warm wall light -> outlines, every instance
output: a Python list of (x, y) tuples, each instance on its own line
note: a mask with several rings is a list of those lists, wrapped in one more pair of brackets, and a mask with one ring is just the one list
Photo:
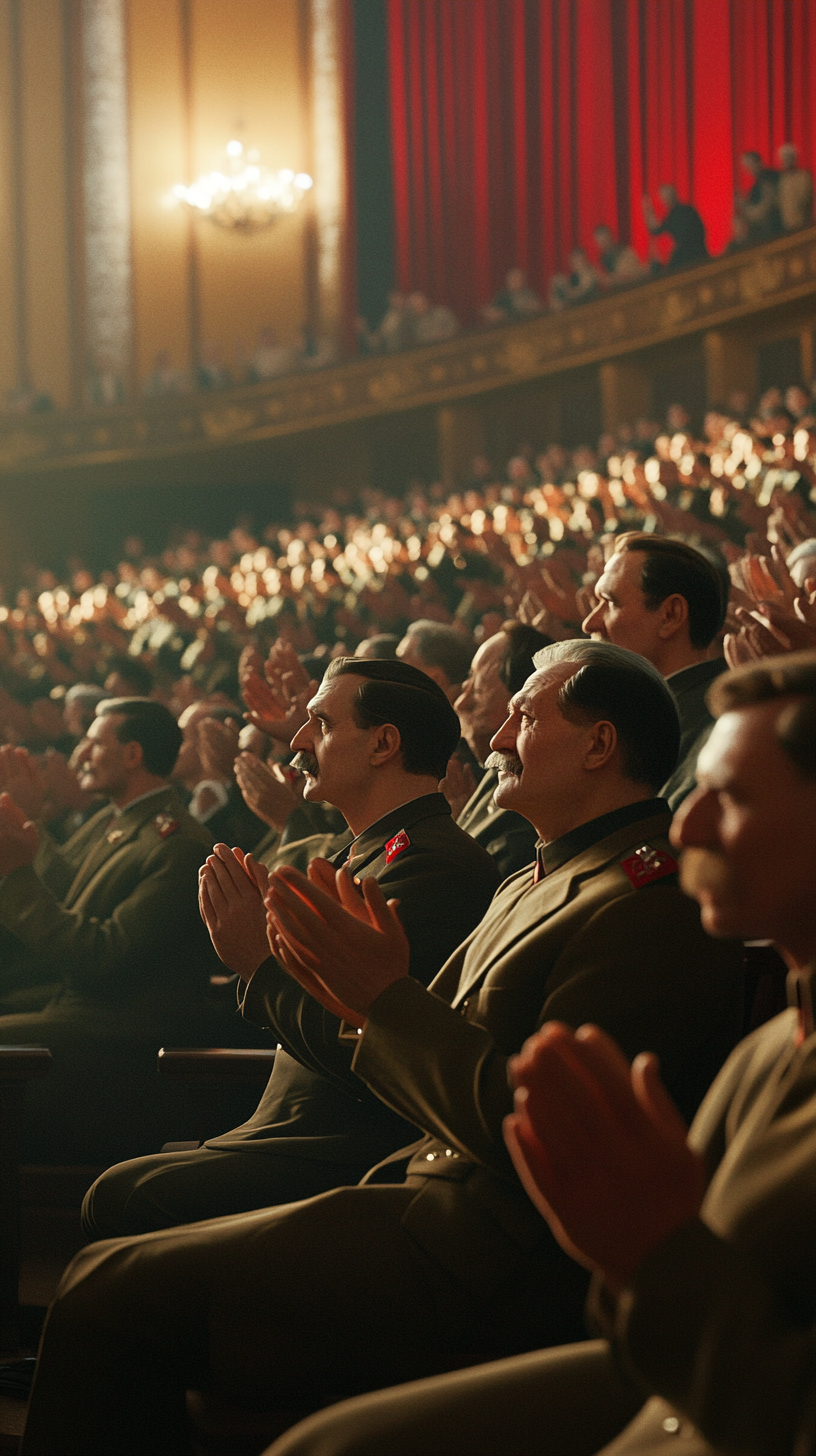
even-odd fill
[(190, 185), (178, 184), (173, 188), (173, 196), (193, 212), (230, 231), (251, 234), (267, 228), (282, 215), (296, 210), (313, 184), (310, 175), (286, 169), (274, 173), (260, 166), (260, 156), (256, 150), (245, 151), (241, 141), (231, 139), (226, 148), (226, 170), (202, 175)]

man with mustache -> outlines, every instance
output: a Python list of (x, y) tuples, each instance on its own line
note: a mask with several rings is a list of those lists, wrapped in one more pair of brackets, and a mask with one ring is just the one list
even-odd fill
[(608, 1338), (507, 1361), (358, 1400), (306, 1422), (274, 1446), (267, 1456), (414, 1456), (527, 1456), (534, 1450), (553, 1456), (644, 1456), (787, 1453), (812, 1451), (816, 1386), (812, 1353), (816, 1320), (814, 1157), (816, 1146), (816, 1039), (813, 986), (816, 957), (816, 652), (754, 662), (719, 678), (709, 697), (717, 722), (699, 761), (699, 786), (675, 819), (671, 838), (682, 850), (681, 883), (700, 903), (703, 924), (713, 936), (773, 937), (788, 962), (791, 1007), (741, 1042), (711, 1088), (688, 1135), (663, 1088), (654, 1055), (638, 1056), (632, 1066), (597, 1028), (551, 1024), (530, 1040), (512, 1066), (517, 1105), (505, 1131), (523, 1183), (561, 1244), (594, 1272), (591, 1320)]
[[(369, 1167), (413, 1138), (417, 1129), (367, 1091), (350, 1070), (351, 1049), (337, 1038), (338, 1022), (293, 982), (270, 954), (262, 895), (267, 876), (262, 866), (219, 843), (200, 874), (201, 910), (220, 958), (243, 981), (243, 1015), (272, 1029), (282, 1046), (260, 1104), (247, 1123), (210, 1140), (203, 1147), (143, 1157), (112, 1167), (89, 1189), (82, 1217), (88, 1239), (150, 1230), (286, 1202), (359, 1180)], [(294, 736), (295, 765), (305, 776), (304, 800), (336, 805), (350, 829), (332, 863), (345, 863), (353, 877), (374, 876), (400, 905), (400, 917), (410, 943), (410, 974), (426, 985), (487, 909), (499, 878), (488, 852), (456, 826), (438, 784), (459, 735), (459, 724), (443, 690), (423, 672), (403, 662), (344, 658), (332, 662), (309, 708), (308, 722)]]
[[(23, 1449), (26, 1456), (186, 1450), (185, 1385), (273, 1411), (272, 1430), (333, 1399), (582, 1336), (586, 1275), (558, 1247), (518, 1181), (502, 1139), (502, 1121), (512, 1106), (506, 1063), (542, 1021), (557, 1017), (576, 1027), (592, 1016), (633, 1053), (644, 1045), (657, 1049), (675, 1095), (691, 1110), (737, 1036), (741, 1013), (741, 946), (706, 938), (693, 905), (680, 892), (667, 838), (670, 814), (654, 794), (674, 765), (679, 737), (676, 709), (663, 679), (645, 660), (607, 644), (573, 640), (546, 648), (492, 744), (500, 757), (499, 801), (533, 819), (541, 839), (536, 862), (502, 884), (481, 924), (449, 959), (428, 991), (410, 973), (410, 949), (395, 907), (370, 910), (373, 881), (363, 879), (363, 902), (348, 871), (319, 870), (309, 879), (288, 868), (272, 877), (267, 898), (277, 955), (330, 1015), (345, 1017), (354, 1051), (353, 1073), (393, 1110), (423, 1129), (425, 1137), (368, 1174), (364, 1183), (284, 1206), (94, 1246), (75, 1259), (49, 1315)], [(334, 728), (329, 720), (306, 746), (319, 762)]]

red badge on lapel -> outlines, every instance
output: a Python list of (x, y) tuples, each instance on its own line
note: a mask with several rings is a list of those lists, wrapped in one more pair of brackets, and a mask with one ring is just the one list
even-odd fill
[(165, 839), (169, 837), (179, 829), (179, 821), (173, 818), (171, 814), (164, 812), (156, 816), (153, 822), (160, 838)]
[(410, 840), (406, 830), (400, 830), (391, 840), (386, 843), (385, 848), (386, 865), (388, 865), (406, 849), (410, 846)]
[(621, 867), (635, 888), (640, 888), (659, 879), (677, 873), (678, 863), (671, 855), (644, 844), (632, 855), (621, 862)]

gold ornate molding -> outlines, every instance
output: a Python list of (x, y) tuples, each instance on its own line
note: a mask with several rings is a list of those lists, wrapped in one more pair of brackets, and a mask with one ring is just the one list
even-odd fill
[(0, 475), (168, 456), (294, 434), (455, 399), (462, 399), (615, 357), (723, 324), (816, 294), (816, 227), (751, 251), (718, 260), (686, 273), (661, 279), (571, 311), (460, 337), (450, 342), (389, 357), (378, 357), (220, 393), (139, 403), (77, 413), (0, 420)]

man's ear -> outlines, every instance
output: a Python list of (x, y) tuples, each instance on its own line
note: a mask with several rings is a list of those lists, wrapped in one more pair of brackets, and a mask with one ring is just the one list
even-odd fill
[(602, 720), (595, 723), (589, 731), (589, 741), (584, 763), (585, 770), (594, 770), (607, 767), (617, 748), (618, 742), (617, 732), (614, 725), (609, 720)]
[(143, 752), (142, 745), (135, 740), (130, 740), (123, 745), (125, 766), (130, 773), (143, 766)]
[(393, 760), (401, 752), (401, 737), (398, 729), (392, 724), (384, 724), (375, 729), (371, 757), (371, 763), (373, 767), (381, 767)]
[(661, 602), (658, 610), (661, 618), (658, 634), (662, 639), (667, 640), (673, 637), (680, 631), (688, 627), (689, 615), (688, 602), (680, 593), (673, 593)]

